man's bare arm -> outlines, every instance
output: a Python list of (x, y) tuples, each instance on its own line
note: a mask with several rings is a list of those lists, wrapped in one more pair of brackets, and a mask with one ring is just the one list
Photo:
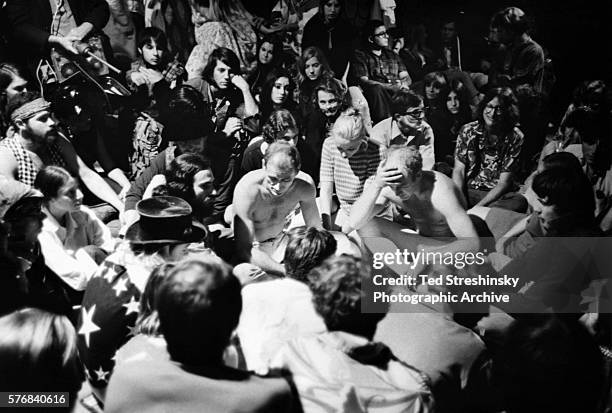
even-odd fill
[(375, 176), (368, 179), (364, 186), (364, 191), (357, 201), (352, 206), (348, 224), (353, 228), (358, 230), (368, 222), (376, 215), (380, 213), (390, 199), (386, 194), (392, 190), (387, 186), (390, 184), (395, 184), (400, 182), (402, 178), (402, 174), (397, 169), (380, 167)]
[(314, 184), (304, 182), (302, 191), (303, 195), (300, 200), (300, 205), (302, 212), (303, 217), (306, 225), (310, 227), (322, 228), (322, 222), (316, 202), (315, 195), (316, 197), (316, 190)]
[(10, 179), (18, 179), (17, 173), (18, 169), (18, 165), (16, 160), (8, 148), (0, 148), (0, 174)]
[(480, 244), (476, 230), (470, 218), (457, 197), (456, 191), (451, 181), (449, 180), (438, 179), (432, 195), (432, 204), (439, 212), (443, 214), (450, 228), (457, 240), (449, 244), (437, 247), (423, 247), (427, 251), (437, 251), (441, 250), (445, 252), (477, 252), (479, 248)]
[(239, 184), (234, 193), (234, 207), (235, 211), (234, 224), (234, 233), (236, 241), (236, 248), (239, 259), (249, 262), (257, 266), (269, 274), (281, 275), (285, 275), (284, 266), (274, 260), (266, 253), (259, 248), (258, 241), (264, 241), (255, 239), (255, 228), (249, 212), (253, 205), (253, 195), (249, 194), (247, 190)]
[(101, 176), (87, 166), (76, 152), (73, 145), (64, 136), (59, 136), (56, 141), (60, 149), (62, 156), (71, 172), (77, 174), (89, 190), (100, 199), (108, 203), (120, 212), (124, 210), (124, 205), (114, 191)]

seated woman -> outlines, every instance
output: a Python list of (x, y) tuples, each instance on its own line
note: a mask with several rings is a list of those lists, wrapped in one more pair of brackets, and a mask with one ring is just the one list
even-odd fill
[(457, 80), (452, 80), (445, 96), (442, 96), (441, 123), (430, 120), (429, 121), (434, 131), (434, 135), (436, 140), (435, 151), (435, 157), (438, 161), (447, 162), (452, 168), (454, 161), (453, 157), (457, 136), (462, 126), (473, 120), (469, 101), (469, 94), (463, 83)]
[(300, 113), (304, 119), (312, 110), (313, 104), (312, 100), (315, 86), (325, 79), (333, 78), (334, 74), (329, 65), (324, 53), (318, 47), (312, 46), (305, 49), (302, 53), (301, 59), (298, 62), (298, 79), (299, 105)]
[(275, 30), (264, 25), (264, 19), (253, 15), (248, 12), (240, 0), (192, 0), (193, 20), (195, 27), (195, 36), (196, 44), (189, 56), (186, 66), (189, 79), (199, 76), (213, 51), (218, 48), (223, 47), (230, 49), (239, 57), (241, 71), (246, 73), (256, 59), (257, 37), (256, 29), (265, 34), (271, 34)]
[(0, 140), (6, 137), (11, 137), (14, 132), (10, 124), (10, 120), (4, 116), (9, 102), (15, 96), (25, 93), (28, 89), (27, 81), (24, 74), (14, 65), (10, 63), (0, 63)]
[(265, 152), (269, 145), (278, 140), (284, 140), (296, 146), (300, 155), (302, 161), (301, 170), (311, 176), (316, 183), (318, 183), (319, 174), (314, 155), (311, 148), (301, 136), (299, 128), (291, 112), (285, 109), (273, 111), (262, 128), (262, 136), (253, 140), (245, 151), (242, 160), (241, 170), (243, 175), (251, 171), (262, 168), (262, 162), (264, 158)]
[(83, 291), (91, 277), (105, 257), (114, 249), (114, 243), (110, 231), (96, 216), (91, 210), (82, 205), (82, 194), (78, 186), (78, 181), (71, 176), (65, 169), (55, 166), (47, 166), (38, 173), (35, 182), (35, 187), (42, 192), (44, 197), (43, 204), (43, 211), (46, 217), (43, 222), (42, 231), (38, 237), (46, 266), (61, 278), (71, 289), (78, 291)]
[(340, 88), (344, 90), (348, 90), (348, 97), (352, 106), (360, 112), (364, 119), (368, 131), (371, 131), (372, 123), (369, 107), (361, 89), (356, 86), (352, 86), (348, 87), (339, 80), (334, 78), (334, 73), (331, 69), (323, 51), (317, 47), (311, 46), (304, 50), (301, 57), (298, 62), (298, 91), (299, 113), (305, 121), (313, 112), (313, 107), (317, 108), (315, 92), (315, 88), (322, 83), (332, 81), (337, 82)]
[(469, 206), (495, 206), (520, 212), (525, 212), (527, 205), (526, 200), (519, 194), (508, 194), (516, 188), (515, 171), (519, 164), (519, 157), (522, 149), (524, 137), (518, 126), (519, 112), (516, 98), (510, 87), (493, 88), (481, 102), (478, 120), (467, 124), (462, 128), (457, 138), (453, 176), (454, 182), (466, 196)]
[(300, 118), (295, 101), (293, 98), (295, 88), (295, 84), (290, 73), (283, 69), (277, 69), (269, 74), (262, 88), (260, 99), (260, 109), (261, 119), (268, 119), (272, 112), (281, 109), (285, 109), (290, 111), (296, 120)]
[(279, 38), (272, 35), (266, 35), (259, 42), (257, 50), (257, 59), (252, 69), (246, 79), (251, 87), (251, 93), (257, 98), (260, 94), (266, 80), (270, 73), (280, 65), (280, 61), (283, 53), (283, 47)]

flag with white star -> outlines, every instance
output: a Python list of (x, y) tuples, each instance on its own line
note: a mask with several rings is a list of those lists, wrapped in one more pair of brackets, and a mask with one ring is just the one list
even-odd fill
[(139, 311), (139, 301), (141, 293), (130, 280), (125, 267), (109, 261), (105, 261), (88, 284), (83, 298), (81, 312), (77, 329), (79, 353), (88, 373), (88, 378), (93, 386), (100, 388), (107, 385), (115, 363), (113, 359), (116, 352), (134, 333), (134, 327)]

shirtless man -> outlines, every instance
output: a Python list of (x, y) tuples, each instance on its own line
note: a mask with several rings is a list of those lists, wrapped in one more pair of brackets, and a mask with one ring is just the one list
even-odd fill
[(299, 155), (295, 147), (284, 141), (277, 141), (269, 146), (265, 155), (263, 168), (247, 173), (238, 183), (234, 192), (234, 229), (236, 241), (236, 248), (239, 260), (248, 262), (271, 275), (285, 275), (285, 268), (280, 262), (284, 254), (285, 235), (283, 231), (287, 217), (299, 204), (307, 226), (322, 228), (321, 221), (315, 199), (315, 187), (311, 178), (299, 171), (300, 165)]
[[(354, 204), (350, 216), (350, 225), (357, 229), (365, 244), (373, 251), (378, 244), (376, 239), (385, 238), (391, 240), (397, 248), (415, 252), (423, 250), (427, 252), (476, 252), (480, 246), (477, 233), (464, 207), (462, 198), (452, 180), (439, 172), (422, 170), (422, 158), (417, 148), (413, 146), (394, 146), (389, 147), (386, 162), (379, 169), (374, 177), (370, 178), (362, 195)], [(402, 232), (402, 227), (398, 224), (382, 218), (374, 217), (388, 202), (392, 202), (407, 212), (416, 224), (419, 234), (410, 234)]]

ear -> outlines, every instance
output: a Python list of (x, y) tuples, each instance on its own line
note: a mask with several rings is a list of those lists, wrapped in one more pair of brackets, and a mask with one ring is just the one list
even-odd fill
[(23, 119), (19, 119), (14, 122), (14, 123), (17, 128), (18, 129), (20, 130), (25, 129), (27, 121), (21, 120)]

